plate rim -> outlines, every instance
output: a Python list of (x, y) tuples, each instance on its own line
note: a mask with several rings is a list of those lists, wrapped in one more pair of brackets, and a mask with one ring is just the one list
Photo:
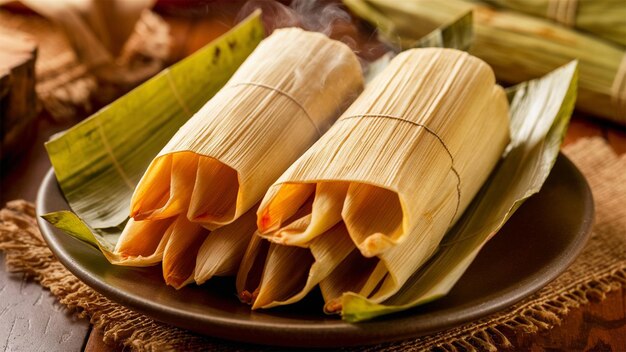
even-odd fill
[[(350, 334), (351, 338), (344, 340), (341, 346), (369, 345), (384, 342), (388, 342), (426, 335), (464, 324), (504, 309), (531, 295), (552, 281), (568, 268), (581, 252), (590, 237), (595, 211), (593, 197), (587, 181), (578, 168), (561, 152), (558, 159), (567, 164), (581, 182), (584, 190), (584, 220), (575, 241), (570, 243), (549, 266), (545, 266), (512, 287), (508, 287), (495, 299), (487, 296), (478, 308), (476, 304), (422, 313), (422, 318), (436, 317), (454, 312), (452, 318), (436, 327), (417, 329), (412, 325), (402, 323), (414, 320), (413, 315), (396, 318), (392, 317), (353, 324), (337, 319), (337, 323), (327, 324), (312, 322), (306, 324), (265, 322), (261, 324), (235, 318), (228, 318), (197, 313), (159, 304), (143, 299), (139, 295), (123, 291), (93, 276), (72, 258), (55, 238), (55, 228), (40, 217), (47, 212), (44, 206), (49, 184), (59, 187), (52, 167), (44, 177), (37, 192), (36, 211), (36, 220), (46, 243), (55, 256), (71, 273), (88, 286), (108, 299), (158, 321), (219, 339), (272, 346), (295, 347), (338, 347), (338, 345), (327, 341), (328, 334)], [(377, 333), (380, 327), (387, 326), (391, 320), (397, 328), (393, 335)], [(295, 332), (306, 332), (306, 338), (297, 338)], [(200, 322), (206, 327), (202, 329), (194, 329), (195, 324)], [(191, 318), (190, 324), (180, 324), (181, 316), (184, 320)], [(207, 334), (207, 326), (216, 334)], [(292, 335), (285, 340), (284, 335)]]

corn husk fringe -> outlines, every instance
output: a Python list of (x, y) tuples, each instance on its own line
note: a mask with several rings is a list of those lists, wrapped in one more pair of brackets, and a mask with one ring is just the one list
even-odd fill
[(111, 262), (118, 265), (139, 267), (162, 264), (163, 278), (166, 283), (178, 289), (189, 283), (195, 282), (201, 284), (215, 276), (234, 276), (252, 236), (256, 229), (256, 206), (231, 224), (212, 231), (207, 230), (200, 224), (189, 221), (184, 214), (169, 218), (158, 220), (135, 221), (132, 217), (124, 229), (114, 250), (115, 257)]

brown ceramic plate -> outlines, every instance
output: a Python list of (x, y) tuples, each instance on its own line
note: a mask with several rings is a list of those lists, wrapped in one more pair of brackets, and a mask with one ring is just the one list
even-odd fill
[[(482, 317), (511, 305), (541, 288), (567, 268), (585, 244), (592, 224), (594, 210), (591, 193), (583, 176), (567, 158), (561, 155), (541, 192), (525, 202), (496, 237), (486, 245), (464, 275), (447, 296), (429, 304), (394, 315), (355, 325), (344, 322), (336, 316), (326, 316), (321, 311), (322, 304), (319, 293), (315, 293), (299, 304), (283, 308), (252, 312), (236, 298), (233, 279), (216, 279), (202, 286), (190, 285), (178, 291), (163, 284), (160, 267), (142, 268), (129, 268), (110, 265), (96, 249), (57, 230), (44, 221), (39, 221), (42, 232), (52, 251), (71, 272), (95, 290), (114, 301), (164, 322), (210, 336), (243, 342), (273, 345), (311, 347), (332, 347), (369, 344), (415, 337), (452, 327)], [(37, 201), (37, 214), (68, 208), (51, 170), (42, 182)]]

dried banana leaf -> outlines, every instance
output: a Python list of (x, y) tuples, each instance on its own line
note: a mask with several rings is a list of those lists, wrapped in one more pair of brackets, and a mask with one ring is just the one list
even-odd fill
[(341, 298), (342, 316), (347, 321), (356, 322), (407, 309), (433, 300), (446, 294), (459, 279), (483, 246), (499, 230), (515, 211), (526, 199), (539, 191), (556, 160), (562, 140), (566, 131), (576, 98), (577, 72), (577, 62), (572, 62), (542, 78), (517, 85), (508, 90), (511, 101), (511, 126), (512, 140), (507, 149), (505, 157), (492, 174), (461, 219), (447, 235), (432, 259), (411, 277), (399, 292), (381, 304), (374, 302), (354, 293), (347, 293)]
[(62, 211), (42, 216), (57, 227), (100, 248), (109, 259), (128, 217), (130, 200), (137, 183), (151, 161), (182, 125), (221, 88), (261, 40), (264, 32), (259, 13), (255, 13), (231, 30), (194, 54), (162, 72), (126, 95), (47, 143), (46, 147), (60, 187), (72, 211)]
[(507, 10), (495, 10), (485, 5), (458, 0), (434, 1), (422, 0), (389, 1), (381, 0), (352, 0), (345, 3), (349, 6), (354, 1), (370, 11), (358, 13), (365, 19), (376, 25), (381, 22), (381, 18), (394, 23), (393, 32), (387, 32), (387, 26), (379, 27), (391, 41), (400, 36), (405, 42), (420, 38), (430, 30), (411, 25), (418, 22), (431, 23), (433, 28), (456, 18), (470, 10), (474, 11), (474, 42), (469, 52), (487, 62), (494, 70), (498, 79), (510, 83), (517, 83), (540, 77), (573, 60), (579, 60), (579, 88), (576, 108), (582, 111), (626, 125), (626, 52), (623, 47), (562, 26), (551, 21)]

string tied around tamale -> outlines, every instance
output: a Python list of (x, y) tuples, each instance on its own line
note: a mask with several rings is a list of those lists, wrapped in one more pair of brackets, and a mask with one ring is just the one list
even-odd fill
[(548, 3), (546, 16), (550, 19), (556, 22), (571, 28), (575, 25), (577, 12), (578, 8), (578, 0), (549, 0)]
[(460, 206), (461, 198), (461, 178), (459, 172), (456, 170), (454, 158), (450, 150), (443, 139), (433, 130), (429, 127), (423, 124), (418, 123), (399, 116), (384, 114), (361, 114), (357, 115), (353, 115), (340, 118), (337, 122), (338, 123), (345, 120), (363, 118), (374, 118), (391, 119), (407, 123), (422, 128), (437, 139), (444, 149), (450, 158), (451, 162), (451, 169), (457, 180), (457, 201), (454, 213), (451, 219), (451, 223), (456, 217)]
[(611, 99), (614, 106), (616, 110), (617, 117), (621, 122), (626, 121), (626, 54), (624, 54), (621, 61), (620, 65), (616, 73), (611, 89)]
[(250, 86), (262, 88), (270, 90), (282, 95), (287, 98), (298, 106), (304, 113), (309, 121), (313, 126), (321, 138), (322, 134), (323, 134), (311, 116), (302, 104), (296, 99), (287, 92), (279, 88), (256, 82), (239, 82), (237, 83), (226, 86), (229, 87)]

